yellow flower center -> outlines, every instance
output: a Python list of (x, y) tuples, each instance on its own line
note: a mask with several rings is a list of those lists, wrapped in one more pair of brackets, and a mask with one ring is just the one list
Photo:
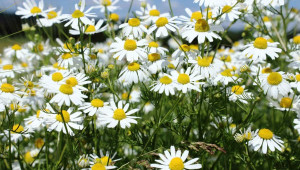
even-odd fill
[(128, 66), (128, 70), (132, 71), (136, 71), (140, 69), (140, 65), (138, 63), (134, 62), (132, 64), (131, 62)]
[(113, 118), (116, 120), (122, 120), (126, 118), (126, 115), (123, 109), (116, 109), (114, 112)]
[(179, 48), (181, 51), (187, 52), (190, 51), (190, 46), (186, 44), (181, 45)]
[(110, 1), (112, 0), (102, 0), (102, 5), (105, 6), (110, 6), (112, 2)]
[(36, 115), (37, 118), (39, 118), (41, 110), (37, 110)]
[(110, 19), (116, 22), (117, 21), (119, 20), (119, 15), (115, 13), (113, 13), (110, 15)]
[(60, 113), (62, 114), (57, 114), (56, 116), (56, 120), (60, 122), (63, 122), (68, 123), (70, 120), (70, 114), (66, 111), (64, 110)]
[(23, 126), (19, 124), (15, 124), (12, 129), (12, 133), (16, 133), (15, 132), (19, 133), (23, 131), (24, 131), (24, 127)]
[(172, 83), (172, 79), (167, 76), (163, 76), (162, 79), (161, 77), (159, 81), (163, 84), (168, 84)]
[(260, 129), (258, 134), (261, 138), (266, 139), (268, 140), (273, 138), (273, 132), (268, 129)]
[(70, 78), (66, 80), (66, 84), (71, 85), (73, 87), (79, 84), (78, 83), (78, 82), (76, 78), (74, 77), (70, 77)]
[(2, 69), (5, 70), (12, 70), (13, 69), (13, 65), (9, 64), (5, 65), (4, 65)]
[(293, 38), (293, 42), (296, 44), (300, 44), (300, 35), (298, 35)]
[(259, 38), (255, 38), (257, 39), (255, 40), (253, 45), (254, 45), (255, 48), (262, 49), (266, 49), (268, 47), (267, 40), (266, 39), (262, 37), (257, 37)]
[(200, 32), (206, 32), (210, 30), (210, 27), (207, 21), (203, 19), (199, 19), (195, 24), (195, 31)]
[(62, 55), (62, 59), (65, 60), (73, 57), (72, 56), (70, 53), (65, 53)]
[(202, 19), (202, 17), (203, 17), (201, 12), (199, 11), (195, 11), (197, 12), (193, 12), (191, 16), (191, 21), (196, 20)]
[(72, 14), (72, 18), (79, 18), (84, 17), (84, 13), (79, 10), (75, 10)]
[(157, 19), (156, 24), (157, 27), (162, 27), (169, 23), (168, 19), (165, 17), (159, 17), (161, 18)]
[(56, 82), (60, 81), (64, 78), (63, 77), (62, 73), (58, 72), (56, 72), (52, 74), (52, 80)]
[(138, 27), (140, 24), (140, 20), (137, 18), (133, 18), (129, 20), (128, 23), (131, 27)]
[(298, 81), (299, 83), (300, 79), (300, 74), (297, 74), (295, 77), (296, 81)]
[(225, 62), (231, 62), (231, 56), (229, 55), (227, 56), (222, 56), (220, 59)]
[(232, 11), (232, 7), (228, 5), (227, 5), (223, 7), (222, 12), (223, 13), (230, 13)]
[(190, 78), (189, 75), (182, 73), (184, 74), (179, 74), (178, 78), (177, 79), (178, 82), (182, 84), (186, 84), (190, 82)]
[(34, 87), (34, 83), (30, 81), (25, 81), (24, 84), (25, 87), (31, 89)]
[(243, 135), (244, 139), (248, 140), (248, 141), (252, 139), (252, 135), (251, 132), (247, 132), (249, 133), (246, 133)]
[(100, 163), (98, 163), (94, 164), (91, 168), (91, 170), (106, 170), (106, 169), (104, 165)]
[(264, 23), (265, 22), (269, 22), (270, 20), (270, 18), (266, 16), (264, 17), (263, 18)]
[(273, 73), (270, 73), (267, 79), (267, 80), (270, 85), (277, 85), (281, 83), (282, 81), (282, 75), (280, 73), (276, 72), (271, 72)]
[(173, 65), (175, 64), (170, 63), (168, 66), (168, 68), (173, 69), (177, 68)]
[(98, 99), (94, 99), (91, 101), (91, 105), (94, 107), (103, 107), (104, 106), (104, 102), (102, 100)]
[(18, 44), (14, 44), (12, 47), (12, 49), (18, 51), (16, 50), (21, 50), (23, 48)]
[(57, 13), (54, 11), (50, 11), (47, 15), (48, 19), (52, 19), (57, 17)]
[(99, 163), (103, 165), (111, 165), (112, 161), (108, 156), (103, 156), (105, 157), (97, 158), (96, 158), (94, 162), (97, 163)]
[(199, 66), (204, 67), (209, 67), (212, 61), (212, 57), (206, 57), (200, 58), (202, 57), (197, 57), (197, 62)]
[(124, 93), (123, 93), (121, 97), (122, 97), (122, 100), (127, 100), (128, 99), (128, 95), (129, 95), (129, 99), (131, 99), (133, 97), (126, 92)]
[(88, 25), (88, 26), (85, 31), (85, 33), (91, 33), (96, 31), (95, 26), (93, 25)]
[(263, 68), (261, 72), (264, 74), (268, 73), (272, 73), (272, 69), (268, 67), (264, 68)]
[(6, 83), (3, 83), (1, 86), (1, 91), (7, 93), (13, 93), (15, 90), (14, 86), (10, 84)]
[(41, 149), (44, 144), (44, 140), (42, 138), (38, 138), (35, 142), (35, 146), (40, 149), (40, 147)]
[(158, 48), (159, 47), (158, 43), (154, 42), (150, 42), (149, 44), (149, 48), (150, 47)]
[(34, 162), (34, 159), (31, 155), (30, 151), (28, 152), (26, 152), (24, 156), (24, 159), (27, 164), (30, 164)]
[(21, 66), (25, 68), (29, 66), (28, 65), (26, 62), (22, 62), (21, 65)]
[(33, 14), (41, 13), (42, 12), (40, 8), (36, 6), (34, 6), (31, 10), (30, 12)]
[(128, 51), (134, 51), (137, 47), (136, 41), (134, 40), (129, 40), (131, 39), (127, 40), (126, 40), (124, 44), (124, 49)]
[(233, 76), (230, 69), (227, 69), (222, 72), (221, 73), (222, 76), (228, 77), (232, 77)]
[(170, 161), (169, 166), (170, 170), (183, 170), (184, 168), (184, 164), (181, 158), (177, 157), (174, 158)]
[(65, 94), (69, 95), (73, 94), (73, 89), (71, 85), (67, 84), (62, 84), (59, 89), (59, 91)]
[(152, 53), (148, 55), (148, 60), (152, 62), (159, 60), (161, 57), (159, 53)]
[(244, 88), (238, 85), (236, 85), (232, 87), (231, 91), (236, 94), (239, 95), (240, 95), (244, 92)]
[(93, 60), (97, 59), (97, 55), (93, 54), (90, 54), (89, 57)]
[(283, 97), (280, 102), (280, 106), (283, 108), (291, 108), (292, 104), (292, 99), (288, 97)]
[(152, 16), (159, 16), (160, 15), (160, 11), (157, 10), (157, 9), (153, 9), (149, 11), (149, 15)]

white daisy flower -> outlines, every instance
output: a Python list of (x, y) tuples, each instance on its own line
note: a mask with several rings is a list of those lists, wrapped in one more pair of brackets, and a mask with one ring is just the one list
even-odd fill
[(136, 124), (138, 123), (136, 122), (138, 121), (134, 120), (140, 117), (130, 116), (140, 110), (138, 109), (128, 110), (129, 106), (129, 104), (128, 103), (123, 106), (122, 101), (119, 101), (117, 107), (114, 101), (111, 102), (111, 103), (111, 107), (110, 109), (106, 109), (104, 110), (99, 118), (100, 122), (101, 125), (105, 125), (108, 124), (107, 127), (109, 128), (113, 128), (120, 124), (121, 128), (125, 129), (127, 127), (129, 128), (131, 125), (131, 123)]
[(171, 71), (172, 79), (175, 83), (175, 87), (179, 90), (183, 92), (183, 93), (187, 93), (187, 91), (191, 89), (200, 92), (199, 85), (203, 83), (197, 82), (201, 79), (203, 79), (204, 78), (196, 73), (191, 73), (191, 67), (188, 67), (186, 71), (185, 71), (182, 69), (179, 74), (176, 70)]
[(213, 42), (213, 38), (222, 40), (221, 39), (221, 37), (217, 34), (213, 32), (216, 32), (223, 31), (223, 30), (222, 26), (218, 26), (210, 24), (205, 20), (204, 19), (200, 19), (195, 23), (194, 27), (192, 27), (186, 28), (182, 34), (182, 38), (186, 39), (190, 44), (197, 36), (198, 43), (200, 44), (205, 42), (205, 40), (206, 38), (209, 42)]
[(254, 131), (251, 130), (251, 126), (250, 126), (246, 129), (245, 127), (243, 130), (241, 129), (234, 135), (234, 139), (238, 142), (240, 143), (244, 141), (248, 141), (252, 140), (255, 135), (256, 135)]
[(161, 55), (165, 55), (166, 53), (166, 52), (170, 51), (166, 48), (162, 47), (159, 46), (158, 42), (153, 41), (149, 43), (147, 49), (148, 47), (148, 51), (151, 53), (159, 53)]
[(274, 43), (268, 42), (265, 38), (261, 37), (258, 37), (254, 42), (243, 47), (246, 49), (241, 54), (252, 58), (252, 60), (256, 60), (265, 61), (267, 55), (273, 60), (280, 56), (276, 53), (281, 53), (282, 50), (281, 49), (276, 47), (279, 43), (275, 42)]
[(176, 29), (180, 29), (175, 25), (180, 23), (180, 21), (174, 21), (178, 18), (176, 17), (171, 17), (173, 18), (165, 17), (159, 17), (155, 22), (148, 30), (148, 35), (149, 35), (156, 30), (155, 36), (158, 37), (164, 37), (168, 36), (169, 32), (167, 31), (170, 30), (172, 32), (176, 32)]
[(179, 58), (180, 61), (184, 60), (182, 59), (185, 58), (187, 56), (189, 58), (193, 58), (197, 55), (196, 51), (191, 48), (192, 47), (186, 44), (183, 44), (177, 48), (172, 54), (172, 57), (176, 59), (177, 58)]
[(261, 130), (256, 130), (255, 134), (256, 134), (254, 138), (250, 141), (249, 140), (249, 145), (253, 147), (254, 151), (258, 151), (259, 150), (264, 154), (266, 154), (268, 150), (268, 147), (272, 153), (276, 149), (280, 151), (283, 151), (283, 144), (284, 142), (278, 136), (274, 135), (272, 131), (268, 129), (259, 129)]
[(89, 116), (92, 116), (97, 113), (98, 114), (100, 114), (105, 108), (107, 109), (109, 103), (108, 102), (104, 102), (104, 101), (98, 98), (93, 99), (91, 102), (85, 102), (82, 107), (79, 108), (79, 110), (83, 110), (84, 113), (88, 113)]
[(66, 112), (66, 110), (62, 110), (62, 112), (58, 113), (57, 113), (51, 108), (49, 109), (52, 114), (49, 115), (46, 121), (49, 126), (47, 130), (50, 131), (56, 130), (57, 132), (61, 132), (61, 130), (64, 134), (68, 134), (72, 136), (74, 136), (75, 135), (72, 129), (81, 130), (83, 129), (83, 125), (81, 123), (83, 120), (82, 114), (81, 112), (77, 112), (71, 113), (73, 112), (73, 108), (70, 107)]
[(14, 100), (16, 101), (20, 101), (21, 100), (20, 95), (20, 94), (24, 94), (23, 93), (19, 91), (19, 89), (12, 84), (8, 83), (7, 83), (6, 79), (2, 79), (0, 83), (0, 98), (2, 102), (7, 104)]
[(211, 78), (215, 76), (216, 76), (217, 72), (220, 67), (216, 62), (212, 63), (213, 56), (204, 57), (200, 57), (200, 56), (195, 59), (192, 59), (188, 60), (188, 62), (193, 64), (193, 68), (192, 72), (198, 72), (196, 73), (206, 78)]
[(79, 35), (80, 33), (81, 32), (88, 35), (91, 35), (102, 32), (106, 30), (107, 30), (107, 25), (106, 25), (102, 27), (102, 26), (104, 22), (105, 21), (100, 19), (96, 24), (95, 21), (96, 20), (91, 20), (90, 24), (86, 25), (85, 27), (81, 27), (82, 30), (80, 31), (78, 27), (73, 28), (75, 29), (70, 29), (69, 32), (70, 34), (75, 35)]
[(298, 105), (300, 104), (300, 96), (297, 96), (292, 93), (288, 94), (290, 95), (284, 96), (280, 96), (279, 95), (278, 100), (269, 99), (270, 101), (269, 105), (272, 107), (275, 107), (275, 109), (283, 111), (299, 111)]
[(3, 136), (3, 140), (5, 141), (8, 140), (9, 136), (9, 132), (11, 136), (10, 137), (11, 141), (13, 141), (15, 143), (19, 142), (17, 141), (22, 141), (24, 137), (25, 138), (30, 138), (31, 136), (32, 131), (29, 129), (19, 124), (15, 124), (15, 126), (14, 124), (11, 130), (4, 130), (4, 132), (2, 133), (0, 133), (0, 136)]
[(287, 61), (291, 62), (290, 63), (288, 66), (288, 67), (292, 67), (294, 69), (298, 69), (300, 66), (300, 50), (296, 50), (298, 51), (294, 51), (290, 53), (290, 57), (291, 55), (292, 57), (291, 59), (287, 59)]
[(170, 14), (166, 13), (161, 14), (159, 10), (157, 10), (156, 5), (151, 6), (150, 4), (147, 4), (147, 8), (146, 6), (145, 11), (142, 12), (140, 11), (135, 12), (142, 17), (139, 17), (142, 19), (145, 24), (150, 25), (151, 23), (155, 23), (158, 18), (163, 17), (169, 17), (169, 15)]
[[(90, 161), (91, 167), (100, 167), (105, 166), (106, 169), (114, 169), (118, 167), (114, 166), (115, 162), (119, 161), (121, 159), (114, 159), (117, 153), (115, 152), (112, 156), (108, 153), (110, 152), (106, 152), (106, 154), (104, 155), (102, 150), (100, 150), (100, 156), (99, 156), (95, 154), (91, 154), (89, 159)], [(102, 165), (99, 165), (100, 163)], [(97, 163), (98, 165), (96, 165)]]
[(168, 94), (174, 95), (175, 93), (175, 84), (171, 77), (172, 76), (166, 75), (168, 74), (163, 74), (159, 80), (154, 82), (150, 87), (151, 87), (151, 91), (157, 92), (161, 94), (164, 93), (168, 96), (170, 95)]
[(225, 69), (225, 70), (218, 74), (217, 75), (213, 80), (214, 84), (217, 85), (218, 83), (219, 82), (223, 84), (223, 85), (227, 85), (231, 82), (239, 82), (240, 80), (232, 71), (231, 69)]
[(49, 115), (47, 114), (49, 110), (47, 108), (44, 112), (43, 110), (38, 110), (36, 111), (36, 115), (34, 115), (24, 119), (26, 127), (32, 128), (33, 129), (37, 129), (41, 127), (45, 127), (46, 125), (45, 119), (46, 120), (44, 117)]
[(66, 27), (70, 25), (71, 25), (72, 28), (75, 28), (79, 26), (79, 21), (81, 21), (84, 25), (88, 25), (92, 23), (91, 22), (88, 17), (95, 17), (97, 16), (93, 13), (90, 13), (90, 12), (93, 8), (94, 7), (90, 7), (88, 10), (84, 11), (85, 7), (85, 0), (81, 0), (80, 7), (80, 9), (78, 4), (75, 4), (75, 11), (71, 14), (63, 14), (63, 18), (66, 20), (70, 20), (64, 25)]
[(231, 21), (231, 22), (235, 20), (236, 19), (238, 19), (240, 14), (243, 14), (239, 11), (240, 7), (236, 5), (237, 6), (233, 6), (237, 3), (234, 1), (233, 1), (229, 3), (224, 6), (223, 6), (218, 9), (219, 8), (214, 8), (221, 12), (219, 15), (221, 15), (223, 12), (222, 19), (224, 19), (225, 21), (226, 17), (228, 17), (229, 21)]
[(275, 99), (277, 99), (279, 95), (286, 96), (289, 92), (291, 88), (291, 86), (287, 80), (285, 80), (285, 74), (282, 72), (272, 72), (268, 74), (263, 74), (259, 76), (259, 81), (260, 79), (261, 86), (264, 91), (264, 93), (271, 97)]
[(129, 62), (137, 61), (140, 57), (142, 59), (147, 57), (147, 55), (142, 47), (146, 45), (146, 40), (142, 39), (142, 40), (137, 41), (133, 39), (121, 40), (121, 39), (117, 37), (115, 38), (116, 42), (112, 43), (110, 47), (112, 47), (111, 48), (110, 52), (115, 53), (113, 56), (113, 58), (118, 58), (118, 60), (122, 60), (125, 56), (127, 60)]
[(245, 104), (249, 104), (248, 103), (247, 99), (248, 100), (252, 99), (253, 96), (252, 93), (246, 91), (248, 90), (245, 90), (245, 86), (243, 84), (242, 86), (238, 85), (236, 85), (232, 86), (232, 87), (228, 89), (228, 93), (230, 96), (229, 95), (229, 100), (235, 102), (238, 100), (243, 103)]
[(300, 91), (300, 74), (296, 74), (295, 76), (295, 80), (294, 81), (290, 83), (291, 87), (295, 88), (295, 90), (296, 88), (299, 93)]
[(202, 168), (202, 165), (200, 164), (193, 164), (198, 161), (199, 158), (195, 158), (189, 161), (185, 162), (188, 156), (189, 151), (187, 150), (185, 150), (182, 154), (181, 150), (178, 150), (176, 151), (174, 146), (171, 146), (170, 151), (170, 152), (166, 150), (164, 153), (166, 155), (160, 154), (159, 155), (159, 156), (161, 160), (154, 160), (159, 164), (151, 164), (150, 166), (154, 168), (157, 168), (163, 170), (173, 170), (178, 169), (182, 170), (187, 169), (198, 169)]
[(14, 45), (8, 48), (5, 48), (4, 51), (4, 55), (11, 58), (12, 57), (16, 56), (19, 60), (25, 60), (28, 53), (29, 53), (28, 49), (23, 48), (22, 46), (18, 44), (14, 44)]
[(114, 6), (120, 1), (118, 0), (93, 0), (97, 5), (93, 7), (96, 8), (100, 8), (100, 10), (103, 14), (105, 11), (106, 8), (109, 12), (112, 12), (119, 8), (118, 6)]
[(64, 104), (68, 106), (70, 106), (71, 102), (75, 105), (77, 105), (77, 106), (82, 104), (84, 100), (84, 98), (87, 98), (87, 96), (82, 94), (80, 90), (72, 85), (73, 84), (66, 84), (68, 83), (64, 84), (54, 85), (51, 90), (50, 88), (49, 90), (51, 93), (55, 93), (55, 95), (50, 101), (50, 103), (56, 103), (60, 106), (62, 106)]
[(142, 37), (143, 35), (143, 33), (147, 33), (147, 28), (143, 25), (138, 18), (130, 18), (128, 21), (128, 23), (124, 23), (119, 26), (119, 28), (123, 28), (123, 30), (122, 30), (124, 34), (124, 36), (129, 36), (131, 34), (136, 38)]
[(148, 76), (149, 76), (149, 72), (141, 65), (136, 62), (132, 62), (134, 63), (127, 64), (129, 65), (123, 69), (120, 73), (118, 81), (119, 80), (121, 82), (125, 82), (130, 83), (130, 84), (134, 82), (135, 83), (142, 82), (146, 80), (147, 80)]
[(20, 7), (17, 7), (16, 15), (22, 15), (21, 19), (22, 18), (28, 18), (32, 16), (42, 15), (50, 11), (55, 10), (55, 8), (51, 8), (46, 10), (43, 10), (44, 6), (44, 1), (42, 0), (40, 0), (38, 6), (37, 3), (36, 4), (35, 0), (26, 0), (26, 2), (23, 2), (23, 4), (24, 8)]
[(193, 27), (196, 21), (200, 19), (203, 19), (203, 15), (201, 11), (197, 11), (193, 12), (188, 8), (185, 8), (185, 12), (187, 13), (188, 17), (184, 16), (180, 16), (179, 19), (180, 20), (184, 22), (182, 24), (183, 28), (181, 29), (186, 29), (188, 27)]
[(39, 18), (39, 20), (37, 22), (38, 26), (43, 27), (51, 27), (52, 25), (61, 23), (63, 19), (62, 14), (62, 10), (55, 12), (57, 11), (51, 10), (53, 11), (49, 11), (46, 15), (46, 13), (43, 14), (44, 18)]

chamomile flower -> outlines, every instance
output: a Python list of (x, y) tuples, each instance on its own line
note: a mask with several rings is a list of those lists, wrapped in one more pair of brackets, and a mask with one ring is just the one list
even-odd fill
[(27, 51), (29, 50), (23, 47), (19, 44), (15, 44), (12, 46), (4, 49), (4, 52), (5, 56), (10, 57), (16, 56), (18, 59), (22, 60), (26, 59), (26, 57), (29, 51)]
[(163, 37), (168, 36), (169, 33), (168, 30), (175, 33), (176, 29), (180, 29), (175, 25), (180, 23), (180, 21), (176, 21), (177, 17), (171, 17), (173, 18), (165, 17), (159, 17), (155, 22), (148, 30), (148, 35), (149, 35), (156, 30), (155, 35), (157, 37)]
[(173, 79), (172, 81), (172, 77), (166, 74), (163, 74), (159, 80), (154, 82), (151, 86), (151, 91), (157, 92), (161, 94), (164, 93), (168, 96), (170, 95), (168, 94), (174, 95), (175, 93), (175, 85)]
[(55, 114), (51, 114), (47, 120), (47, 123), (49, 126), (47, 130), (49, 131), (56, 130), (57, 132), (61, 132), (61, 131), (66, 134), (73, 136), (75, 135), (72, 129), (81, 130), (83, 129), (83, 125), (81, 123), (83, 119), (84, 118), (80, 115), (83, 113), (79, 112), (74, 112), (73, 114), (74, 109), (70, 107), (66, 112), (66, 110), (62, 110), (62, 112), (56, 114), (53, 109), (49, 109), (51, 113), (55, 113)]
[(63, 78), (66, 78), (70, 73), (66, 71), (58, 71), (53, 73), (48, 76), (49, 75), (44, 75), (40, 78), (39, 83), (41, 87), (45, 90), (49, 92), (50, 91), (52, 91), (53, 85), (57, 85), (65, 79)]
[(10, 137), (11, 141), (15, 142), (16, 143), (23, 140), (23, 138), (29, 138), (31, 135), (32, 131), (29, 129), (19, 124), (15, 124), (15, 126), (14, 124), (11, 130), (4, 130), (4, 132), (0, 134), (0, 136), (4, 136), (3, 140), (7, 140), (9, 138), (9, 134), (10, 132)]
[(298, 111), (299, 108), (298, 107), (300, 100), (299, 96), (294, 96), (291, 92), (289, 95), (285, 96), (279, 96), (277, 100), (271, 99), (270, 100), (270, 105), (271, 107), (275, 107), (275, 109), (283, 111)]
[(62, 14), (62, 10), (56, 12), (55, 10), (51, 10), (53, 11), (49, 11), (46, 15), (46, 13), (43, 14), (44, 18), (40, 18), (37, 22), (37, 24), (41, 27), (50, 27), (54, 24), (56, 24), (61, 23), (63, 19)]
[(98, 114), (100, 114), (102, 110), (103, 110), (108, 107), (109, 102), (104, 102), (104, 101), (98, 98), (93, 99), (91, 102), (85, 102), (82, 107), (79, 108), (79, 110), (83, 110), (84, 113), (88, 113), (89, 116), (92, 116), (97, 113)]
[(284, 142), (278, 136), (274, 135), (272, 131), (268, 129), (259, 129), (261, 130), (256, 130), (255, 135), (251, 141), (249, 141), (249, 145), (250, 145), (253, 147), (254, 151), (260, 151), (264, 154), (266, 154), (268, 150), (268, 149), (273, 152), (274, 152), (276, 148), (277, 150), (282, 151), (284, 146), (283, 145)]
[(203, 19), (203, 15), (201, 11), (197, 11), (193, 12), (188, 8), (185, 8), (185, 12), (187, 13), (188, 17), (184, 16), (180, 16), (179, 19), (183, 21), (183, 29), (185, 29), (185, 28), (193, 26), (197, 20), (202, 19)]
[(93, 13), (90, 13), (90, 11), (94, 8), (92, 7), (91, 7), (85, 11), (85, 0), (82, 0), (80, 4), (80, 8), (79, 9), (79, 4), (75, 4), (75, 9), (73, 13), (71, 14), (64, 14), (63, 16), (65, 20), (69, 20), (65, 25), (65, 27), (71, 25), (72, 28), (75, 28), (79, 26), (79, 21), (81, 21), (84, 25), (88, 25), (92, 23), (88, 17), (95, 17), (97, 16)]
[(285, 79), (285, 74), (282, 72), (272, 72), (268, 74), (263, 74), (259, 76), (259, 79), (261, 83), (261, 86), (265, 94), (266, 94), (270, 97), (277, 99), (279, 95), (286, 96), (289, 92), (291, 88), (290, 84)]
[(155, 23), (158, 18), (163, 17), (169, 17), (169, 15), (170, 14), (166, 13), (161, 14), (159, 10), (158, 11), (156, 5), (151, 6), (150, 4), (147, 4), (147, 6), (145, 10), (146, 11), (140, 12), (142, 11), (137, 11), (137, 14), (141, 16), (140, 18), (142, 19), (144, 23), (148, 25), (152, 23)]
[(138, 121), (134, 120), (140, 117), (132, 116), (130, 116), (140, 110), (138, 109), (133, 109), (129, 111), (129, 105), (128, 103), (123, 106), (123, 105), (122, 101), (119, 101), (117, 107), (114, 101), (113, 100), (110, 104), (111, 108), (109, 109), (105, 109), (105, 111), (103, 111), (101, 116), (99, 118), (101, 126), (102, 125), (107, 125), (108, 128), (113, 128), (120, 124), (121, 128), (125, 129), (127, 127), (129, 128), (131, 125), (131, 123), (136, 124), (138, 123), (136, 122)]
[(16, 15), (22, 15), (21, 19), (22, 18), (28, 18), (32, 16), (42, 15), (47, 12), (54, 10), (56, 8), (51, 8), (46, 10), (42, 9), (44, 8), (44, 1), (42, 0), (40, 0), (38, 6), (37, 3), (36, 4), (35, 0), (26, 0), (26, 2), (23, 2), (23, 4), (24, 8), (20, 7), (17, 8)]
[(187, 93), (188, 90), (195, 90), (199, 92), (200, 92), (199, 85), (203, 83), (197, 82), (201, 79), (203, 79), (203, 77), (194, 72), (195, 73), (191, 73), (191, 67), (188, 67), (186, 71), (185, 71), (182, 69), (179, 74), (176, 70), (175, 70), (171, 72), (172, 78), (172, 80), (173, 82), (174, 80), (176, 89), (177, 89), (183, 92), (183, 93)]
[(120, 1), (118, 0), (93, 0), (97, 5), (93, 7), (97, 9), (98, 8), (100, 8), (100, 12), (104, 13), (106, 8), (109, 12), (112, 12), (119, 8), (119, 7), (115, 5)]
[(180, 58), (178, 59), (183, 60), (184, 57), (192, 58), (196, 56), (196, 54), (194, 50), (193, 49), (192, 50), (190, 46), (186, 44), (183, 44), (179, 46), (178, 49), (177, 49), (172, 53), (172, 57), (175, 58)]
[(245, 86), (243, 84), (242, 86), (238, 85), (235, 85), (228, 89), (229, 93), (227, 94), (230, 94), (229, 99), (231, 101), (236, 102), (238, 100), (243, 103), (246, 104), (249, 102), (246, 100), (250, 100), (252, 97), (252, 93), (248, 92), (245, 90)]
[(147, 49), (148, 47), (149, 52), (152, 53), (159, 53), (161, 55), (165, 55), (166, 53), (167, 51), (168, 53), (168, 49), (164, 48), (165, 47), (160, 47), (158, 43), (158, 42), (153, 41), (149, 43)]
[(149, 76), (149, 72), (143, 67), (144, 66), (137, 63), (138, 62), (134, 62), (127, 65), (129, 66), (126, 67), (120, 72), (119, 79), (120, 82), (134, 83), (142, 82), (146, 80), (147, 80), (148, 76)]
[(215, 85), (216, 84), (219, 82), (223, 84), (224, 85), (228, 85), (228, 83), (233, 82), (239, 82), (240, 80), (234, 73), (231, 69), (226, 69), (224, 70), (218, 74), (217, 75), (213, 81)]
[(267, 57), (267, 54), (273, 61), (276, 57), (277, 58), (280, 56), (276, 53), (281, 53), (282, 50), (281, 49), (276, 47), (279, 43), (275, 42), (274, 43), (268, 42), (265, 38), (261, 37), (257, 37), (254, 42), (243, 47), (245, 48), (243, 52), (242, 51), (242, 55), (246, 55), (247, 57), (251, 57), (252, 61), (253, 60), (265, 61)]
[(128, 21), (128, 23), (124, 23), (119, 26), (119, 28), (120, 28), (124, 29), (122, 30), (125, 36), (129, 36), (131, 34), (136, 38), (142, 37), (143, 35), (143, 33), (147, 33), (147, 28), (142, 24), (144, 23), (141, 23), (140, 19), (136, 18), (130, 18)]
[(181, 150), (178, 150), (176, 151), (174, 146), (171, 146), (170, 151), (170, 152), (166, 150), (164, 153), (165, 153), (165, 155), (161, 154), (159, 154), (159, 156), (161, 160), (156, 160), (154, 161), (158, 163), (152, 164), (150, 165), (151, 167), (156, 168), (163, 170), (174, 170), (194, 169), (198, 169), (202, 168), (202, 165), (200, 164), (193, 164), (198, 161), (199, 158), (195, 158), (190, 160), (190, 161), (185, 162), (188, 156), (189, 151), (187, 150), (185, 150), (182, 154)]
[(45, 119), (46, 120), (44, 117), (49, 115), (47, 114), (49, 110), (47, 112), (47, 108), (44, 112), (44, 110), (38, 110), (36, 111), (36, 115), (34, 115), (24, 119), (26, 127), (33, 128), (31, 129), (36, 129), (41, 127), (45, 127), (46, 125)]
[(141, 59), (146, 58), (147, 56), (144, 49), (141, 47), (146, 45), (146, 40), (142, 39), (138, 41), (132, 39), (133, 37), (130, 37), (131, 39), (123, 40), (121, 40), (121, 39), (117, 37), (115, 38), (116, 42), (112, 43), (110, 47), (112, 47), (111, 48), (110, 52), (115, 53), (113, 56), (113, 58), (118, 58), (118, 60), (122, 60), (125, 56), (127, 60), (127, 61), (131, 62), (136, 61), (140, 58)]
[(84, 100), (84, 98), (87, 98), (87, 96), (81, 93), (80, 89), (75, 87), (73, 87), (73, 84), (61, 83), (57, 85), (54, 85), (52, 89), (51, 90), (49, 89), (51, 93), (56, 93), (50, 101), (50, 103), (56, 103), (60, 106), (63, 106), (61, 105), (65, 104), (70, 107), (71, 101), (74, 105), (78, 105), (77, 106), (82, 104)]
[(114, 169), (118, 167), (114, 166), (115, 162), (121, 160), (119, 159), (114, 159), (117, 153), (116, 152), (112, 155), (110, 155), (109, 151), (108, 153), (107, 151), (105, 155), (104, 155), (102, 150), (100, 150), (100, 156), (99, 156), (95, 154), (91, 154), (90, 157), (90, 163), (92, 166), (95, 165), (100, 167), (100, 165), (96, 165), (96, 164), (100, 164), (104, 166), (105, 166), (106, 169)]
[(217, 74), (219, 66), (216, 62), (212, 63), (213, 56), (201, 57), (199, 56), (195, 58), (197, 59), (192, 59), (188, 60), (188, 62), (193, 64), (193, 68), (192, 72), (195, 72), (202, 76), (206, 78), (210, 78), (215, 76)]
[(23, 94), (23, 93), (19, 91), (19, 89), (12, 84), (9, 83), (5, 80), (7, 79), (2, 79), (0, 83), (0, 98), (3, 102), (8, 103), (9, 103), (14, 100), (19, 101), (22, 99), (20, 97), (19, 94)]
[(210, 24), (205, 20), (204, 19), (200, 19), (195, 23), (194, 27), (192, 27), (186, 28), (182, 34), (182, 38), (186, 39), (190, 43), (197, 37), (198, 42), (199, 44), (204, 43), (206, 39), (210, 42), (213, 42), (213, 39), (220, 39), (221, 41), (221, 37), (217, 34), (213, 32), (216, 32), (223, 31), (223, 30), (222, 26), (218, 26)]
[(252, 140), (255, 135), (255, 132), (251, 130), (251, 126), (250, 126), (246, 129), (245, 127), (243, 130), (241, 129), (234, 135), (234, 139), (239, 143), (243, 142), (244, 141), (248, 142), (248, 141)]
[(91, 20), (90, 24), (86, 25), (86, 26), (81, 28), (82, 30), (80, 31), (78, 27), (76, 27), (73, 29), (69, 30), (69, 33), (73, 35), (79, 35), (80, 33), (81, 32), (88, 35), (91, 35), (105, 31), (107, 29), (107, 25), (103, 26), (102, 26), (104, 22), (105, 21), (100, 19), (96, 24), (95, 21), (96, 20)]
[[(235, 1), (231, 1), (231, 3), (225, 4), (227, 5), (221, 7), (220, 9), (216, 8), (214, 8), (222, 12), (223, 14), (221, 18), (225, 20), (227, 16), (230, 22), (231, 20), (231, 22), (235, 20), (236, 19), (238, 19), (240, 14), (243, 14), (239, 11), (240, 7), (236, 5), (237, 6), (234, 6), (236, 2)], [(219, 15), (221, 15), (220, 13)]]
[(294, 81), (290, 83), (291, 87), (297, 89), (298, 92), (300, 92), (300, 75), (298, 72), (295, 76), (295, 80)]
[(296, 50), (298, 51), (294, 51), (290, 53), (291, 58), (292, 57), (291, 59), (287, 59), (288, 62), (289, 60), (290, 64), (288, 66), (288, 67), (292, 67), (294, 69), (298, 69), (300, 66), (300, 50)]

